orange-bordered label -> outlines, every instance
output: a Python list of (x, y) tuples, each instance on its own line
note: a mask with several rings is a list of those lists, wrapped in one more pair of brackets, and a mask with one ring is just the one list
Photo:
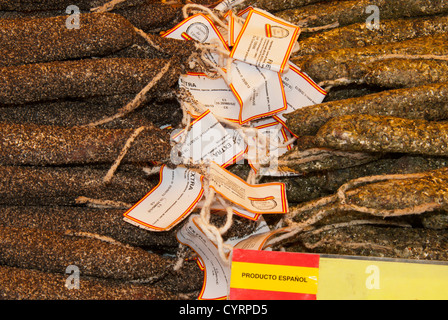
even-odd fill
[(229, 201), (241, 207), (250, 212), (260, 214), (283, 214), (288, 212), (288, 204), (286, 196), (286, 191), (284, 183), (275, 182), (252, 185), (212, 161), (210, 165), (209, 186), (216, 192)]
[[(281, 97), (279, 105), (278, 107), (273, 107), (271, 111), (265, 112), (258, 112), (259, 108), (252, 108), (256, 111), (250, 113), (254, 115), (244, 115), (247, 111), (247, 106), (244, 102), (241, 95), (240, 90), (245, 90), (246, 88), (242, 86), (238, 87), (242, 89), (237, 89), (234, 83), (230, 83), (229, 86), (231, 90), (235, 96), (240, 105), (239, 122), (239, 124), (245, 124), (254, 120), (274, 115), (287, 109), (287, 102), (283, 85), (280, 73), (276, 73), (275, 79), (278, 80), (278, 88), (279, 94), (274, 97), (269, 98), (271, 101), (276, 98)], [(259, 104), (267, 105), (267, 103), (260, 102)], [(274, 72), (272, 71), (266, 70), (265, 72)], [(268, 83), (265, 87), (269, 87)], [(253, 65), (248, 67), (254, 67)], [(244, 79), (240, 80), (244, 82)], [(274, 87), (271, 89), (274, 90)]]
[[(124, 219), (131, 223), (153, 231), (165, 231), (170, 229), (176, 225), (186, 217), (195, 207), (202, 197), (204, 191), (202, 186), (204, 177), (192, 172), (194, 174), (198, 176), (199, 184), (193, 189), (187, 190), (187, 186), (191, 185), (189, 181), (184, 181), (185, 189), (179, 191), (184, 193), (176, 193), (176, 197), (166, 198), (166, 204), (160, 203), (160, 195), (156, 194), (164, 182), (164, 173), (167, 169), (166, 165), (161, 165), (158, 184), (152, 189), (138, 202), (124, 213)], [(168, 193), (169, 187), (174, 186), (179, 187), (179, 184), (174, 181), (175, 177), (173, 175), (171, 183), (163, 193)], [(169, 169), (172, 174), (175, 174), (174, 170), (179, 170), (190, 171), (183, 168), (173, 169)], [(173, 210), (175, 203), (184, 209), (177, 208)], [(160, 221), (162, 216), (166, 219), (167, 217), (169, 222), (164, 221)], [(162, 213), (161, 210), (167, 210)]]
[[(244, 140), (240, 139), (242, 144), (238, 144), (232, 136), (230, 136), (230, 131), (224, 128), (214, 117), (210, 110), (207, 110), (191, 122), (190, 129), (197, 124), (207, 116), (213, 117), (213, 124), (209, 127), (213, 127), (215, 130), (219, 130), (222, 135), (222, 137), (226, 137), (227, 145), (230, 144), (226, 150), (235, 151), (233, 154), (228, 153), (227, 151), (221, 152), (215, 157), (211, 156), (212, 160), (218, 161), (219, 157), (222, 161), (219, 162), (222, 167), (226, 167), (239, 161), (246, 151), (248, 146), (243, 146)], [(172, 136), (172, 138), (175, 142), (180, 136), (180, 135), (184, 134), (186, 129), (184, 128)], [(198, 150), (200, 150), (202, 139), (197, 138), (194, 142), (199, 146)], [(210, 160), (207, 154), (201, 154), (201, 160), (207, 159)], [(212, 141), (217, 141), (218, 137), (214, 136)], [(222, 139), (218, 142), (223, 143)]]
[(179, 242), (189, 247), (199, 255), (198, 263), (201, 269), (204, 270), (204, 278), (202, 287), (198, 297), (199, 300), (223, 300), (227, 299), (228, 287), (230, 280), (230, 270), (228, 266), (224, 265), (219, 257), (217, 246), (213, 242), (209, 240), (196, 220), (199, 219), (199, 215), (192, 215), (187, 223), (177, 232), (176, 237)]
[[(230, 53), (230, 57), (237, 59), (241, 59), (246, 62), (258, 65), (261, 67), (268, 68), (282, 73), (289, 68), (288, 62), (291, 52), (297, 40), (300, 33), (300, 28), (275, 17), (260, 10), (255, 9), (251, 9), (248, 14), (244, 24), (240, 32)], [(245, 36), (249, 26), (254, 16), (260, 16), (270, 21), (272, 23), (264, 23), (264, 35), (269, 34), (268, 38), (273, 40), (275, 38), (281, 39), (282, 38), (289, 38), (289, 41), (283, 50), (281, 61), (277, 61), (278, 67), (266, 63), (262, 61), (254, 55), (250, 58), (247, 53), (247, 50), (251, 50), (251, 41), (247, 41), (243, 49), (239, 49), (242, 44), (242, 40)], [(274, 34), (273, 28), (275, 28), (279, 30)], [(279, 50), (279, 48), (273, 48), (273, 50)], [(241, 50), (241, 56), (237, 53)]]
[[(202, 33), (194, 39), (200, 42), (207, 42), (208, 38), (210, 34), (208, 27), (212, 28), (212, 29), (221, 42), (225, 49), (230, 50), (226, 42), (218, 29), (211, 19), (206, 15), (201, 13), (197, 13), (185, 19), (181, 22), (172, 28), (165, 32), (162, 36), (163, 37), (182, 39), (188, 40), (193, 39), (188, 29), (195, 23), (201, 23), (205, 25), (195, 25), (199, 28), (203, 27)], [(207, 25), (204, 24), (205, 21)]]
[[(223, 118), (234, 123), (239, 123), (240, 104), (232, 90), (223, 78), (212, 79), (205, 74), (200, 72), (188, 72), (184, 75), (181, 75), (179, 81), (179, 86), (187, 89), (199, 103), (200, 103), (214, 115), (219, 118)], [(194, 119), (200, 115), (190, 110), (186, 110)]]

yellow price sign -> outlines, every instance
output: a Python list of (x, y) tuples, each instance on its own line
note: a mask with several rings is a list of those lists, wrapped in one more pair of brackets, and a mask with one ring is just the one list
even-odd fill
[(448, 299), (448, 263), (441, 262), (359, 257), (266, 251), (234, 249), (231, 270), (230, 292), (229, 299), (258, 299), (295, 300), (306, 299), (329, 300), (363, 300), (374, 299), (379, 300)]
[(317, 299), (322, 300), (336, 299), (379, 300), (404, 300), (425, 299), (448, 299), (448, 264), (407, 260), (378, 259), (346, 258), (326, 256), (321, 256), (319, 263), (319, 279)]

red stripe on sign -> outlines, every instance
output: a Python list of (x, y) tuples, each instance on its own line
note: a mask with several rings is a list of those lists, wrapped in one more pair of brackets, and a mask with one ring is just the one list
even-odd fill
[(233, 249), (233, 254), (232, 261), (255, 263), (277, 265), (298, 266), (304, 267), (319, 268), (319, 254), (297, 253), (291, 252), (269, 251), (263, 251), (263, 254), (256, 250)]
[(230, 288), (229, 296), (229, 300), (316, 300), (316, 295), (314, 294), (291, 293), (287, 292), (280, 292), (272, 291), (258, 290), (244, 289)]

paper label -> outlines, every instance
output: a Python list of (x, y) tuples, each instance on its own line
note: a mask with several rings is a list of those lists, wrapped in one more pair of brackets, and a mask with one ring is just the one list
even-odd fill
[(225, 48), (225, 40), (224, 40), (214, 24), (206, 15), (199, 13), (187, 18), (173, 28), (164, 33), (162, 37), (184, 40), (193, 39), (201, 43), (209, 43), (214, 42), (215, 39), (219, 39)]
[[(208, 109), (216, 116), (237, 122), (239, 118), (240, 106), (238, 101), (232, 91), (223, 78), (212, 79), (202, 74), (192, 74), (190, 73), (185, 75), (181, 75), (179, 81), (179, 86), (187, 89), (197, 101), (204, 105), (204, 107)], [(197, 117), (199, 115), (192, 115)]]
[(231, 80), (230, 87), (240, 104), (240, 109), (239, 122), (243, 124), (253, 120), (272, 115), (287, 109), (287, 104), (280, 73), (264, 69), (245, 63), (235, 60), (228, 71), (229, 77)]
[(288, 213), (288, 205), (286, 197), (285, 185), (282, 183), (268, 183), (264, 184), (250, 185), (240, 178), (221, 167), (217, 164), (213, 162), (210, 165), (210, 187), (226, 199), (250, 212), (262, 214), (273, 213)]
[(309, 76), (302, 72), (300, 70), (297, 66), (290, 62), (290, 69), (286, 72), (282, 74), (282, 78), (287, 104), (287, 108), (284, 110), (272, 116), (285, 125), (286, 118), (282, 114), (293, 112), (298, 109), (308, 106), (322, 103), (327, 93), (327, 92), (315, 83)]
[[(186, 139), (183, 144), (180, 144), (172, 148), (171, 162), (175, 164), (188, 163), (188, 159), (197, 164), (201, 163), (201, 161), (213, 161), (224, 167), (237, 162), (244, 153), (246, 148), (243, 140), (236, 130), (226, 129), (220, 124), (209, 110), (207, 110), (191, 123), (191, 127), (187, 134)], [(172, 139), (178, 143), (185, 131), (185, 129), (173, 134)]]
[(202, 182), (202, 176), (195, 172), (181, 167), (175, 169), (171, 169), (163, 165), (160, 170), (160, 177), (159, 184), (155, 187), (143, 198), (124, 214), (124, 220), (140, 227), (154, 231), (165, 231), (170, 229), (184, 219), (195, 207), (202, 197), (203, 193)]
[(201, 264), (204, 269), (205, 274), (203, 286), (198, 298), (200, 300), (211, 300), (226, 299), (228, 295), (228, 291), (230, 280), (230, 267), (221, 260), (217, 248), (208, 238), (199, 226), (197, 221), (200, 217), (197, 215), (192, 215), (187, 223), (178, 231), (177, 236), (178, 241), (183, 244), (188, 246), (198, 254), (201, 260)]
[(272, 251), (258, 251), (252, 250), (234, 249), (232, 257), (230, 291), (229, 296), (230, 300), (237, 300), (244, 299), (248, 300), (257, 299), (270, 299), (287, 300), (291, 299), (295, 300), (302, 299), (315, 300), (318, 288), (319, 266), (319, 255)]
[(283, 72), (289, 68), (288, 61), (300, 33), (300, 28), (287, 22), (273, 16), (265, 11), (257, 9), (252, 9), (248, 14), (241, 31), (230, 54), (231, 57), (272, 71)]
[[(211, 19), (202, 13), (198, 13), (187, 18), (173, 28), (164, 33), (161, 37), (171, 38), (181, 40), (189, 40), (193, 39), (201, 43), (217, 43), (221, 45), (223, 49), (230, 51), (225, 40)], [(206, 54), (207, 58), (217, 65), (221, 65), (219, 55), (214, 53)]]
[[(222, 299), (227, 299), (230, 285), (230, 264), (222, 262), (216, 247), (208, 238), (202, 230), (198, 221), (200, 215), (191, 215), (188, 222), (180, 229), (176, 235), (178, 241), (183, 244), (188, 246), (198, 254), (198, 264), (200, 269), (204, 271), (204, 283), (198, 298), (199, 300), (211, 299), (215, 300)], [(269, 229), (267, 224), (261, 216), (258, 225), (254, 232), (242, 238), (232, 238), (225, 241), (225, 244), (232, 246), (237, 245), (242, 242), (249, 243), (251, 238), (260, 234), (265, 234)]]
[(234, 213), (240, 216), (250, 220), (257, 220), (259, 216), (259, 214), (251, 212), (248, 211), (241, 207), (238, 207), (232, 206)]

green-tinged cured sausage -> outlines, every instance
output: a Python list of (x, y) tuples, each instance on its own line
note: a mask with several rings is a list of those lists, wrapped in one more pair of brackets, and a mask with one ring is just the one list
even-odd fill
[(346, 168), (370, 162), (378, 159), (382, 155), (373, 153), (359, 152), (354, 152), (350, 151), (346, 152), (330, 148), (322, 148), (318, 147), (301, 150), (302, 145), (298, 145), (291, 150), (279, 157), (278, 162), (279, 168), (284, 168), (284, 170), (299, 173), (304, 173), (327, 170), (332, 170)]
[(333, 148), (339, 150), (363, 152), (405, 153), (426, 155), (443, 156), (448, 156), (448, 122), (429, 121), (418, 119), (408, 119), (386, 116), (359, 115), (355, 114), (338, 117), (330, 120), (320, 128), (315, 137), (316, 144), (322, 147)]
[[(400, 248), (399, 241), (408, 241), (416, 236), (420, 242), (423, 235), (430, 235), (428, 239), (424, 241), (424, 247), (418, 252), (427, 258), (433, 252), (443, 252), (447, 250), (439, 250), (439, 244), (446, 242), (436, 234), (446, 234), (445, 230), (440, 231), (423, 228), (422, 220), (433, 212), (446, 212), (448, 205), (447, 187), (448, 183), (448, 167), (443, 167), (435, 170), (404, 174), (384, 174), (362, 177), (348, 181), (339, 187), (337, 191), (330, 195), (292, 206), (285, 220), (288, 224), (287, 234), (277, 239), (277, 243), (291, 241), (292, 238), (303, 244), (300, 239), (305, 239), (310, 236), (323, 234), (328, 231), (335, 234), (339, 234), (340, 228), (360, 226), (365, 227), (369, 225), (394, 226), (393, 242), (387, 248), (390, 254), (397, 254)], [(358, 237), (352, 233), (350, 237), (355, 240), (356, 248), (367, 248), (382, 237), (376, 237), (366, 233)], [(306, 249), (312, 249), (324, 244), (319, 241), (312, 244), (305, 244)], [(343, 247), (346, 243), (340, 243), (335, 238), (332, 243), (339, 247)], [(444, 255), (433, 259), (446, 259)], [(403, 257), (399, 255), (395, 257)]]
[(359, 82), (375, 86), (379, 86), (385, 88), (411, 88), (417, 86), (436, 83), (448, 82), (448, 56), (444, 57), (447, 59), (438, 60), (435, 56), (433, 60), (431, 56), (427, 58), (418, 59), (418, 56), (414, 57), (405, 57), (402, 59), (390, 59), (374, 62), (366, 74)]
[[(344, 48), (327, 51), (319, 54), (290, 58), (296, 64), (316, 82), (343, 79), (349, 82), (360, 80), (362, 81), (370, 71), (381, 68), (375, 64), (378, 63), (389, 65), (388, 70), (392, 72), (403, 64), (412, 63), (413, 59), (418, 57), (425, 58), (421, 63), (441, 63), (442, 68), (446, 63), (446, 61), (426, 61), (431, 57), (448, 56), (448, 46), (446, 40), (446, 35), (440, 34), (430, 36), (422, 37), (394, 43), (374, 45), (358, 48)], [(424, 72), (415, 70), (415, 74)]]
[(447, 250), (448, 246), (448, 240), (446, 231), (429, 230), (424, 228), (400, 228), (388, 226), (374, 225), (357, 225), (325, 229), (320, 231), (318, 230), (300, 235), (299, 240), (303, 246), (290, 247), (288, 251), (304, 250), (309, 252), (325, 254), (337, 254), (353, 256), (381, 257), (405, 259), (444, 261), (448, 260)]
[(448, 215), (446, 211), (436, 211), (434, 212), (426, 215), (422, 217), (421, 222), (424, 227), (430, 229), (440, 230), (444, 230), (448, 229)]
[(367, 46), (398, 42), (420, 37), (428, 36), (434, 34), (446, 34), (448, 31), (448, 16), (432, 16), (430, 17), (424, 17), (401, 19), (382, 19), (378, 29), (369, 28), (365, 22), (353, 24), (346, 26), (316, 33), (305, 38), (299, 40), (300, 50), (292, 54), (293, 57), (317, 54), (331, 50), (346, 48), (361, 48)]
[(330, 91), (334, 89), (352, 85), (356, 87), (358, 85), (374, 88), (386, 89), (409, 88), (431, 84), (448, 82), (448, 56), (418, 55), (393, 55), (385, 55), (385, 58), (372, 59), (371, 61), (363, 61), (347, 70), (340, 69), (331, 75), (336, 77), (341, 76), (341, 78), (319, 81), (319, 85)]
[(448, 158), (444, 157), (432, 157), (409, 155), (405, 155), (400, 157), (390, 156), (385, 156), (380, 159), (352, 167), (333, 170), (325, 170), (312, 172), (295, 177), (276, 178), (270, 177), (263, 178), (262, 182), (273, 182), (275, 181), (285, 183), (289, 203), (299, 203), (308, 201), (332, 194), (343, 184), (353, 179), (367, 176), (385, 174), (401, 174), (414, 173), (437, 169), (448, 166)]
[(438, 169), (420, 172), (403, 174), (384, 174), (362, 177), (350, 180), (339, 187), (337, 191), (330, 195), (309, 201), (290, 208), (289, 216), (291, 220), (296, 222), (298, 227), (304, 230), (304, 225), (308, 227), (317, 225), (322, 221), (340, 214), (340, 212), (356, 212), (372, 217), (391, 218), (415, 216), (438, 211), (446, 211), (448, 207), (447, 187), (448, 183), (447, 166)]
[(428, 16), (442, 14), (448, 12), (448, 4), (442, 0), (392, 0), (357, 0), (353, 1), (335, 1), (322, 3), (318, 3), (307, 6), (277, 12), (276, 15), (281, 18), (305, 28), (318, 28), (323, 27), (328, 28), (348, 25), (356, 23), (365, 23), (374, 11), (368, 9), (369, 6), (378, 6), (379, 19), (393, 19), (407, 17)]
[(351, 98), (337, 101), (333, 101), (298, 109), (291, 113), (283, 115), (287, 118), (286, 123), (289, 129), (298, 136), (309, 135), (315, 135), (321, 126), (332, 118), (344, 115), (353, 114), (364, 114), (388, 116), (393, 116), (412, 119), (437, 120), (448, 119), (448, 82), (444, 83), (427, 85), (417, 87), (388, 90), (355, 98)]

